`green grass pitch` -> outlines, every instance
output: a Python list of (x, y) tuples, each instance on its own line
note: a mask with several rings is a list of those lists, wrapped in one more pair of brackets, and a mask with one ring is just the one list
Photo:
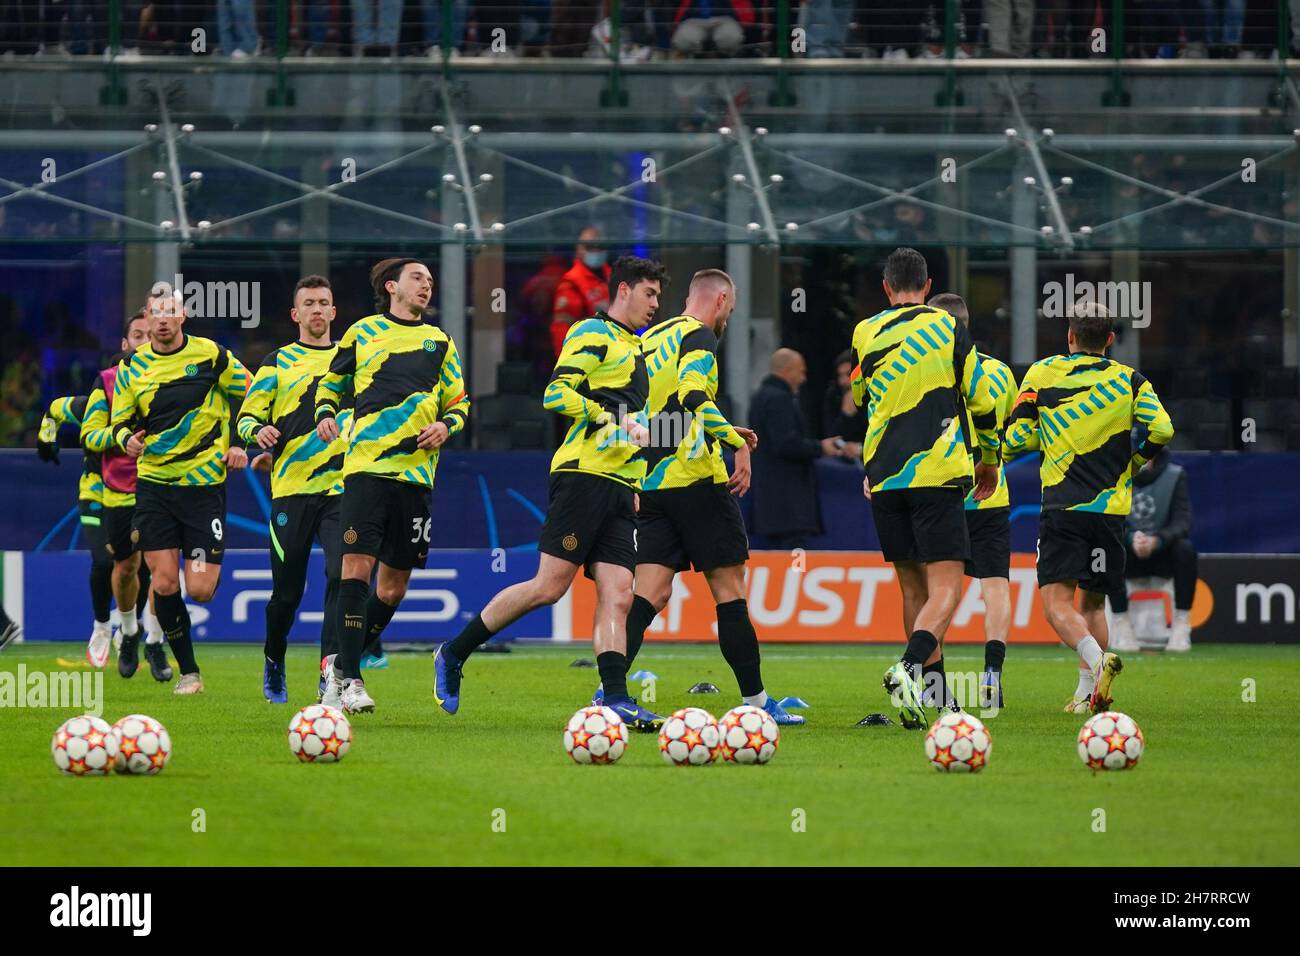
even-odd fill
[[(879, 681), (897, 648), (764, 646), (764, 670), (771, 690), (807, 699), (809, 724), (783, 732), (779, 752), (767, 767), (665, 765), (652, 735), (634, 735), (620, 764), (578, 767), (562, 752), (562, 726), (589, 697), (597, 674), (568, 665), (591, 651), (586, 645), (476, 655), (467, 667), (461, 713), (453, 719), (436, 708), (429, 692), (433, 664), (427, 654), (391, 654), (391, 669), (366, 673), (379, 711), (355, 717), (352, 751), (340, 765), (302, 765), (289, 754), (285, 729), (294, 710), (315, 700), (315, 651), (290, 649), (291, 705), (272, 706), (260, 699), (260, 648), (202, 644), (197, 648), (207, 689), (199, 698), (177, 698), (142, 671), (126, 682), (111, 665), (104, 675), (105, 719), (140, 711), (162, 720), (175, 742), (172, 763), (157, 777), (70, 778), (58, 773), (49, 754), (50, 735), (72, 710), (0, 709), (4, 785), (0, 789), (0, 864), (87, 865), (364, 865), (640, 864), (777, 865), (1294, 865), (1300, 857), (1293, 802), (1300, 776), (1296, 734), (1300, 647), (1205, 645), (1184, 656), (1129, 655), (1116, 687), (1116, 707), (1138, 719), (1149, 745), (1141, 765), (1129, 772), (1091, 774), (1076, 756), (1074, 738), (1083, 720), (1059, 711), (1075, 682), (1075, 661), (1062, 649), (1012, 647), (1007, 664), (1008, 708), (987, 723), (994, 739), (990, 765), (974, 777), (938, 773), (924, 760), (921, 732), (853, 726), (865, 713), (888, 709)], [(657, 673), (657, 711), (700, 704), (718, 715), (736, 703), (734, 681), (714, 646), (648, 645), (635, 665)], [(56, 658), (80, 656), (81, 645), (28, 644), (0, 656), (0, 671), (57, 670)], [(948, 671), (980, 669), (978, 648), (951, 650)], [(686, 695), (697, 680), (718, 684), (720, 696)], [(1243, 701), (1245, 680), (1253, 681), (1255, 702)], [(195, 832), (195, 810), (202, 810), (206, 828)]]

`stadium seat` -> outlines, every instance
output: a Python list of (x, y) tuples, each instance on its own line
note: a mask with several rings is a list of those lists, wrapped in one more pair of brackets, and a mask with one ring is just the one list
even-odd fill
[(1294, 398), (1300, 395), (1300, 371), (1293, 367), (1265, 368), (1262, 378), (1264, 396), (1268, 398)]
[(1206, 369), (1182, 368), (1174, 371), (1171, 386), (1171, 398), (1196, 398), (1203, 397), (1209, 394), (1209, 376)]
[(533, 368), (528, 362), (508, 362), (497, 364), (497, 394), (532, 395), (537, 391), (533, 378)]
[(1196, 449), (1210, 451), (1224, 451), (1233, 449), (1232, 437), (1227, 423), (1201, 422), (1196, 425), (1194, 431)]
[(473, 404), (478, 425), (479, 447), (486, 450), (539, 449), (550, 447), (547, 437), (549, 430), (550, 415), (542, 408), (539, 397), (529, 394), (497, 394), (482, 397)]

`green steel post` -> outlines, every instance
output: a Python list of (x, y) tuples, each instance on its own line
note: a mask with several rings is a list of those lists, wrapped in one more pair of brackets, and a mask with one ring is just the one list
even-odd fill
[(791, 93), (786, 65), (791, 55), (790, 0), (778, 0), (776, 7), (776, 31), (774, 40), (779, 60), (775, 87), (769, 98), (770, 106), (789, 106), (794, 104), (794, 97)]
[(1114, 63), (1110, 87), (1103, 99), (1103, 106), (1129, 106), (1130, 97), (1125, 90), (1122, 66), (1125, 50), (1125, 9), (1124, 0), (1113, 0), (1112, 7), (1111, 52)]
[(601, 94), (601, 106), (623, 107), (627, 105), (627, 94), (621, 87), (621, 24), (622, 0), (610, 0), (610, 65), (609, 84)]
[(121, 81), (120, 71), (115, 58), (121, 53), (122, 0), (109, 0), (108, 13), (108, 42), (110, 57), (108, 68), (108, 85), (100, 89), (100, 100), (102, 105), (121, 105), (126, 103), (126, 92)]
[(289, 13), (289, 0), (276, 0), (275, 23), (275, 54), (277, 62), (277, 72), (275, 86), (267, 95), (269, 106), (294, 106), (294, 92), (289, 85), (284, 60), (288, 53)]

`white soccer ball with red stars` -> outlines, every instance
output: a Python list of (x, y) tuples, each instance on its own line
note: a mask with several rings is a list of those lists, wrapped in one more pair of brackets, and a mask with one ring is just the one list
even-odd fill
[(741, 764), (764, 764), (772, 758), (779, 746), (779, 729), (773, 717), (761, 708), (750, 705), (741, 705), (727, 712), (719, 722), (722, 737), (718, 752), (723, 760)]
[(937, 770), (949, 772), (978, 772), (986, 766), (991, 752), (991, 737), (986, 727), (978, 718), (963, 712), (948, 712), (939, 718), (928, 731), (924, 745), (927, 758)]
[(155, 775), (163, 769), (170, 759), (172, 748), (170, 737), (165, 728), (154, 718), (144, 715), (134, 714), (122, 718), (113, 725), (112, 732), (118, 743), (115, 768), (119, 773), (149, 775)]
[(721, 731), (717, 720), (706, 710), (696, 707), (688, 707), (675, 712), (664, 722), (659, 735), (660, 751), (666, 762), (679, 766), (708, 764), (715, 760), (721, 744)]
[(1077, 740), (1077, 748), (1080, 759), (1092, 770), (1122, 770), (1131, 768), (1139, 762), (1144, 750), (1145, 742), (1141, 729), (1131, 717), (1120, 712), (1106, 711), (1090, 717), (1080, 730)]
[(593, 705), (581, 709), (574, 713), (567, 723), (563, 737), (565, 750), (576, 763), (583, 764), (609, 764), (620, 760), (628, 744), (628, 729), (622, 718), (609, 707)]
[(112, 767), (118, 751), (116, 738), (107, 722), (98, 717), (88, 714), (69, 719), (60, 726), (52, 738), (51, 753), (56, 766), (65, 774), (79, 776), (98, 776), (107, 774)]
[(352, 741), (352, 730), (349, 722), (342, 711), (329, 705), (313, 704), (298, 711), (291, 720), (288, 727), (288, 741), (291, 752), (302, 762), (337, 762), (347, 754)]

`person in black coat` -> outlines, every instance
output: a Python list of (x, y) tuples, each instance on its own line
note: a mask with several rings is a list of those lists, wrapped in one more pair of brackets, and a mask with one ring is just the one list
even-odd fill
[(810, 434), (796, 394), (807, 378), (805, 359), (797, 352), (782, 347), (773, 354), (769, 372), (750, 402), (750, 425), (760, 438), (752, 456), (753, 480), (751, 485), (753, 531), (766, 537), (771, 548), (784, 550), (804, 547), (807, 539), (823, 532), (814, 461), (823, 455), (836, 456), (840, 453), (836, 438), (814, 439)]

